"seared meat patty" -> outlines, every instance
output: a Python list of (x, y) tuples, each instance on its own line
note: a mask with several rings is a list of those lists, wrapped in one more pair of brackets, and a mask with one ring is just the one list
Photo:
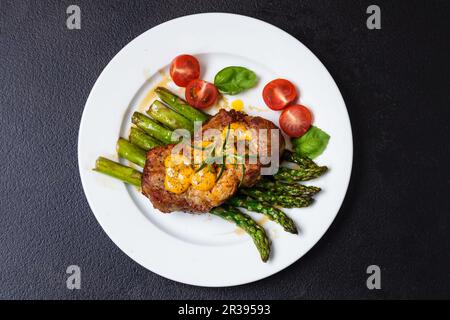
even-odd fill
[(200, 212), (207, 212), (214, 207), (219, 205), (235, 193), (239, 183), (239, 177), (234, 172), (234, 170), (226, 170), (222, 176), (211, 190), (207, 191), (202, 191), (194, 189), (190, 187), (187, 191), (180, 194), (176, 194), (166, 190), (164, 182), (166, 171), (164, 163), (165, 158), (170, 155), (174, 145), (167, 145), (154, 148), (148, 151), (146, 163), (142, 178), (142, 193), (149, 198), (154, 207), (165, 213), (169, 213), (175, 211)]
[[(183, 192), (177, 194), (166, 189), (165, 181), (167, 170), (165, 163), (166, 158), (170, 156), (171, 152), (175, 145), (169, 145), (154, 148), (148, 151), (142, 178), (142, 193), (149, 198), (154, 207), (165, 213), (176, 211), (183, 211), (195, 213), (207, 212), (214, 207), (218, 206), (235, 194), (239, 186), (253, 186), (260, 178), (261, 165), (259, 161), (255, 164), (250, 164), (246, 161), (245, 166), (244, 177), (242, 177), (242, 171), (239, 166), (227, 165), (220, 177), (211, 189), (207, 190), (199, 190), (190, 186)], [(242, 123), (248, 130), (255, 129), (278, 129), (273, 123), (260, 117), (252, 117), (245, 114), (234, 110), (228, 111), (221, 109), (217, 114), (205, 123), (202, 127), (202, 133), (211, 128), (223, 131), (229, 124), (236, 123)], [(280, 153), (284, 148), (284, 140), (280, 132)], [(270, 152), (271, 147), (270, 134), (267, 146)]]

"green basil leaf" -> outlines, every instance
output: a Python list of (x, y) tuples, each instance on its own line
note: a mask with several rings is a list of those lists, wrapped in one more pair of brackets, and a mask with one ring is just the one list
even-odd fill
[(293, 148), (298, 154), (307, 156), (312, 159), (313, 159), (321, 155), (326, 148), (328, 144), (330, 137), (327, 133), (315, 126), (311, 126), (311, 128), (301, 137), (292, 139)]
[(223, 69), (217, 73), (214, 79), (214, 85), (218, 88), (220, 92), (227, 94), (234, 95), (251, 88), (255, 86), (258, 80), (256, 74), (252, 71), (244, 67), (235, 66), (231, 66)]

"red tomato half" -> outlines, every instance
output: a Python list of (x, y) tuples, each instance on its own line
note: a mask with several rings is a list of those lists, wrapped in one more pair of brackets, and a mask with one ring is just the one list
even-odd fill
[(185, 93), (185, 97), (188, 103), (192, 106), (196, 108), (201, 109), (207, 108), (211, 106), (216, 102), (218, 95), (218, 91), (216, 87), (212, 84), (202, 80), (197, 79), (193, 80), (187, 85)]
[(194, 56), (188, 55), (178, 55), (172, 62), (170, 68), (170, 75), (175, 84), (181, 87), (186, 87), (191, 80), (198, 79), (200, 75), (200, 65), (198, 61)]
[(281, 129), (289, 136), (292, 137), (299, 137), (303, 135), (307, 132), (311, 125), (312, 121), (312, 115), (308, 108), (302, 105), (293, 105), (288, 107), (281, 113), (279, 121)]
[(279, 110), (284, 109), (288, 105), (295, 100), (297, 96), (297, 92), (294, 85), (290, 81), (283, 79), (275, 79), (266, 85), (263, 90), (263, 98), (266, 104), (270, 109), (275, 110)]

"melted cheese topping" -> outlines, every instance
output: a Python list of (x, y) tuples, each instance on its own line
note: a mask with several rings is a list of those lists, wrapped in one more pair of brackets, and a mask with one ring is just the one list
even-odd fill
[[(210, 145), (211, 141), (203, 141), (193, 148), (193, 158), (197, 172), (189, 159), (181, 154), (175, 155), (171, 154), (164, 159), (165, 173), (164, 186), (167, 191), (177, 194), (180, 194), (186, 191), (192, 186), (193, 189), (201, 191), (209, 191), (213, 189), (217, 182), (218, 172), (213, 166), (206, 166), (198, 171), (199, 166), (210, 156), (211, 150), (202, 150)], [(251, 140), (252, 135), (244, 123), (237, 122), (230, 124), (230, 131), (228, 134), (229, 139), (247, 140)], [(233, 144), (227, 144), (225, 151), (219, 150), (226, 154), (226, 168), (233, 168), (237, 162), (236, 157), (237, 151)], [(228, 126), (222, 130), (222, 138), (224, 141), (227, 135)]]
[(195, 190), (208, 191), (214, 187), (216, 178), (216, 173), (214, 169), (207, 167), (203, 168), (197, 172), (195, 172), (188, 159), (182, 155), (173, 155), (171, 154), (164, 159), (165, 173), (164, 186), (167, 191), (177, 194), (184, 193), (191, 185)]
[[(241, 122), (237, 122), (235, 123), (231, 123), (230, 126), (229, 138), (234, 137), (235, 137), (239, 140), (246, 140), (250, 141), (252, 138), (252, 134), (250, 130), (248, 130), (245, 124)], [(225, 127), (222, 132), (222, 140), (225, 140), (227, 134), (228, 128), (229, 127)]]
[(177, 194), (180, 194), (184, 192), (189, 188), (191, 181), (191, 176), (193, 175), (194, 171), (190, 164), (190, 160), (182, 155), (170, 155), (164, 159), (164, 163), (166, 172), (164, 182), (164, 186), (167, 191)]
[[(214, 146), (212, 146), (210, 141), (209, 141), (204, 140), (199, 143), (197, 143), (193, 149), (193, 159), (195, 164), (200, 164), (207, 159), (210, 155)], [(210, 147), (210, 148), (207, 147), (211, 146)]]
[(216, 181), (216, 174), (215, 170), (211, 168), (206, 167), (193, 174), (191, 178), (191, 184), (194, 189), (202, 191), (207, 191), (211, 190), (214, 186)]

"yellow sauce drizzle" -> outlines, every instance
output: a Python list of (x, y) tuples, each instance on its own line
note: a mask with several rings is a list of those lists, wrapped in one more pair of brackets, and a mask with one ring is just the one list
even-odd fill
[(243, 111), (244, 109), (244, 104), (242, 100), (238, 99), (236, 100), (234, 100), (231, 104), (231, 108), (237, 111)]
[(157, 97), (155, 90), (158, 87), (167, 87), (167, 85), (171, 80), (170, 76), (159, 71), (159, 72), (162, 76), (163, 77), (161, 81), (159, 82), (149, 90), (139, 104), (138, 108), (137, 106), (137, 111), (142, 112), (144, 112), (151, 104)]

